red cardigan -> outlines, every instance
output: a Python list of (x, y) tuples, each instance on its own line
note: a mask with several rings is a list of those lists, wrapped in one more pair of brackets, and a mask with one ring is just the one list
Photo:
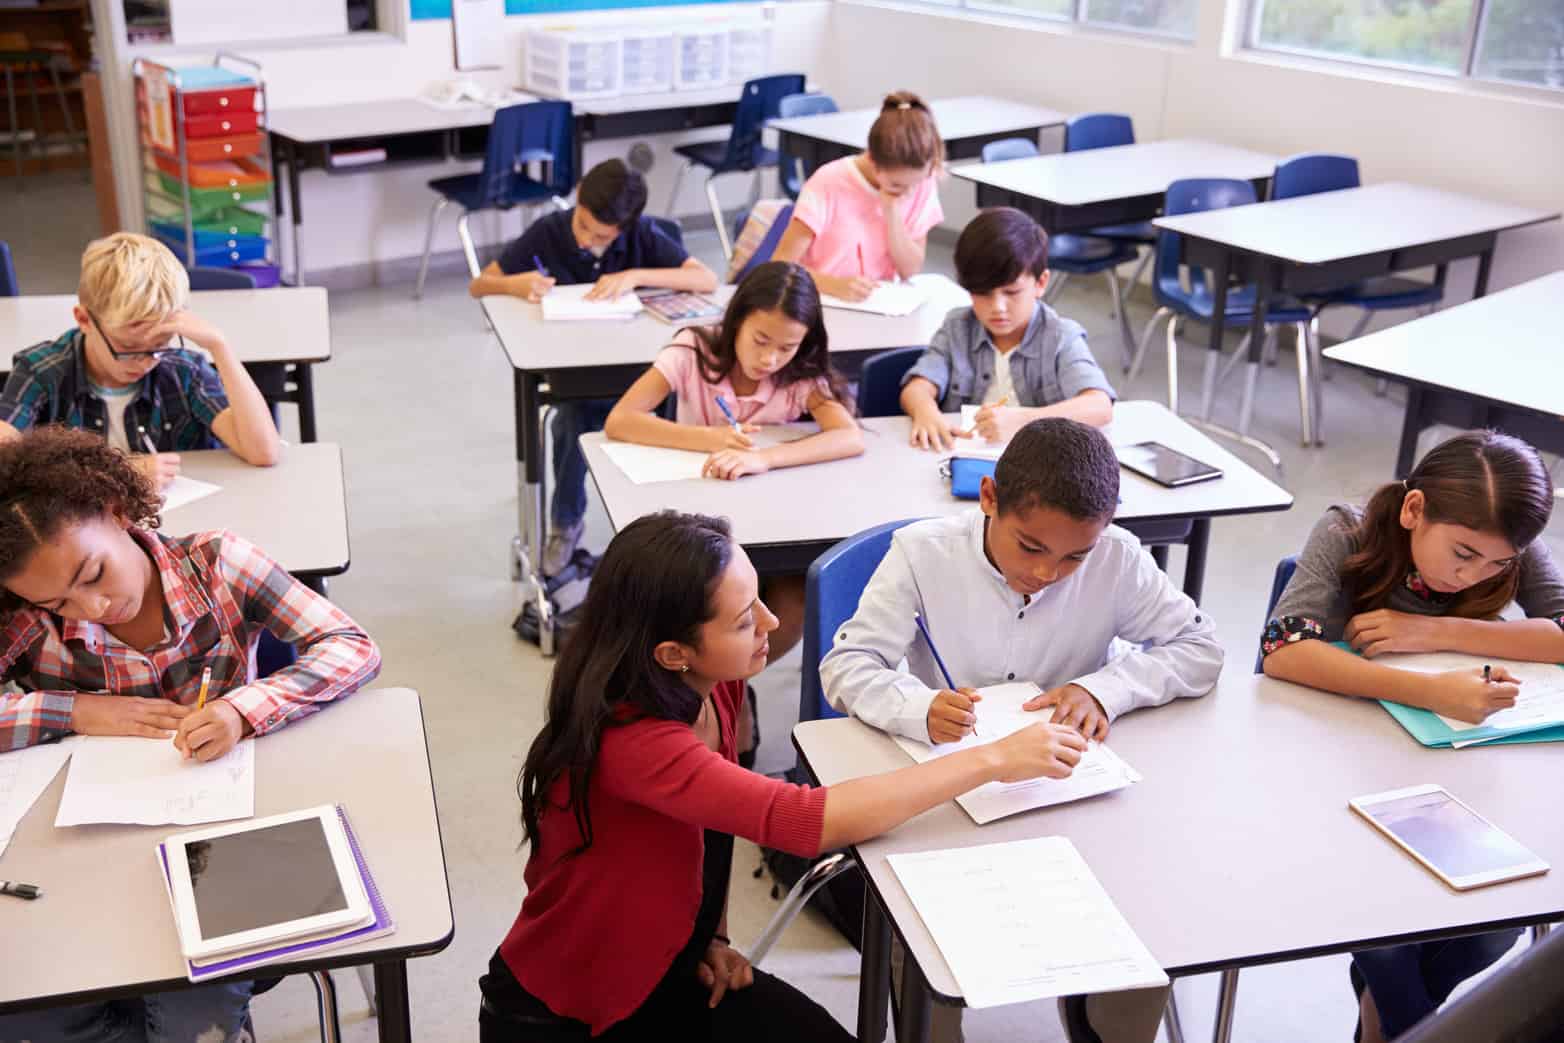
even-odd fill
[(589, 792), (593, 845), (578, 856), (561, 858), (582, 841), (572, 813), (564, 807), (569, 789), (564, 779), (555, 784), (524, 874), (528, 894), (499, 952), (520, 985), (558, 1015), (587, 1023), (595, 1036), (631, 1014), (645, 1001), (688, 940), (700, 901), (704, 829), (717, 830), (804, 856), (817, 854), (823, 830), (826, 790), (783, 783), (738, 767), (735, 760), (734, 724), (744, 692), (743, 682), (724, 682), (713, 692), (721, 724), (721, 753), (708, 749), (689, 726), (675, 721), (642, 720), (604, 730)]

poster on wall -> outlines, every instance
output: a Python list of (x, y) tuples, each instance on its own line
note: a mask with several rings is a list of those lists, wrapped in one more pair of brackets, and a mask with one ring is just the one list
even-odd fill
[(456, 68), (463, 71), (501, 67), (504, 59), (504, 29), (505, 7), (504, 0), (453, 0), (452, 12)]
[(165, 152), (172, 153), (176, 151), (170, 86), (162, 69), (154, 65), (147, 65), (142, 76), (148, 133), (154, 147)]

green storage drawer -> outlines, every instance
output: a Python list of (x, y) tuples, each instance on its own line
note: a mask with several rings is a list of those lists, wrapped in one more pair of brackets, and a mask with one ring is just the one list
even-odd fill
[[(204, 223), (213, 219), (215, 214), (237, 203), (263, 201), (269, 197), (270, 182), (251, 185), (241, 185), (231, 188), (188, 188), (193, 215), (197, 221)], [(162, 189), (172, 200), (181, 201), (187, 189), (178, 179), (159, 171), (157, 176)]]

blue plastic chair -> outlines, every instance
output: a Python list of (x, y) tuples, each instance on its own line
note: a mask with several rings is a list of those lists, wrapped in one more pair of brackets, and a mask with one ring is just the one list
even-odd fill
[(667, 210), (669, 214), (673, 213), (685, 173), (697, 165), (708, 169), (705, 190), (725, 257), (732, 258), (732, 247), (715, 187), (715, 179), (723, 174), (741, 172), (755, 174), (752, 203), (758, 196), (760, 170), (778, 163), (778, 152), (763, 145), (762, 132), (769, 121), (779, 116), (781, 98), (804, 92), (806, 78), (801, 74), (780, 74), (750, 80), (743, 84), (730, 134), (727, 140), (695, 143), (675, 147), (673, 151), (685, 160), (676, 175)]
[[(781, 99), (779, 105), (779, 117), (783, 119), (828, 114), (840, 111), (832, 96), (820, 93), (789, 94)], [(814, 173), (814, 169), (805, 166), (803, 158), (783, 151), (779, 155), (778, 173), (781, 190), (791, 199), (796, 200), (806, 179)]]
[[(1296, 570), (1297, 557), (1292, 554), (1281, 559), (1276, 566), (1271, 590), (1266, 607), (1265, 619), (1262, 624), (1262, 633), (1268, 624), (1281, 597)], [(1264, 652), (1263, 648), (1258, 651), (1255, 666), (1255, 673), (1263, 673)]]
[(835, 633), (856, 611), (863, 589), (887, 552), (894, 531), (918, 519), (905, 519), (882, 524), (856, 534), (834, 545), (811, 564), (807, 572), (805, 618), (802, 640), (801, 690), (799, 720), (803, 721), (844, 716), (827, 703), (819, 677), (819, 663), (832, 646)]
[[(740, 283), (755, 267), (770, 260), (775, 251), (791, 220), (794, 207), (790, 204), (781, 209), (759, 245), (732, 280), (734, 284)], [(747, 211), (739, 217), (738, 225), (739, 229), (748, 215)]]
[[(1363, 313), (1346, 339), (1353, 340), (1361, 335), (1376, 312), (1412, 308), (1433, 308), (1442, 302), (1447, 265), (1438, 265), (1433, 283), (1390, 276), (1370, 278), (1336, 290), (1306, 297), (1316, 316), (1326, 308), (1334, 306), (1349, 306), (1363, 309)], [(1276, 200), (1357, 187), (1361, 184), (1357, 160), (1349, 156), (1324, 153), (1306, 153), (1284, 159), (1274, 170), (1270, 198)]]
[[(1228, 288), (1224, 315), (1214, 316), (1214, 294), (1206, 270), (1181, 264), (1181, 236), (1162, 230), (1156, 249), (1152, 285), (1158, 309), (1142, 333), (1130, 369), (1130, 381), (1139, 373), (1157, 323), (1167, 318), (1168, 403), (1171, 410), (1178, 412), (1177, 354), (1176, 331), (1181, 319), (1196, 319), (1206, 323), (1219, 321), (1227, 328), (1246, 328), (1252, 321), (1257, 290), (1253, 285)], [(1312, 421), (1318, 396), (1316, 367), (1310, 365), (1311, 357), (1318, 359), (1318, 346), (1310, 329), (1311, 312), (1303, 303), (1283, 295), (1271, 295), (1266, 312), (1267, 343), (1278, 325), (1292, 325), (1296, 329), (1302, 439), (1305, 446), (1314, 443)], [(1250, 181), (1231, 179), (1186, 179), (1172, 182), (1165, 195), (1163, 213), (1170, 216), (1256, 203), (1257, 197)], [(1246, 364), (1246, 378), (1236, 433), (1239, 438), (1270, 456), (1274, 465), (1281, 462), (1269, 446), (1247, 436), (1260, 364), (1247, 362), (1247, 334), (1223, 368), (1216, 352), (1208, 353), (1200, 418), (1209, 424), (1218, 383), (1239, 363)]]
[(18, 282), (9, 247), (6, 242), (0, 240), (0, 297), (11, 297), (20, 295)]
[[(1068, 121), (1065, 129), (1064, 152), (1072, 152), (1135, 144), (1132, 118), (1126, 115), (1110, 113), (1091, 113), (1077, 116)], [(1091, 229), (1091, 234), (1108, 238), (1128, 241), (1141, 245), (1154, 245), (1156, 241), (1156, 230), (1148, 221), (1099, 227)], [(1140, 277), (1138, 268), (1135, 278)]]
[[(1048, 266), (1053, 274), (1045, 297), (1050, 301), (1057, 296), (1071, 275), (1105, 274), (1110, 286), (1115, 313), (1120, 318), (1121, 350), (1125, 366), (1131, 363), (1134, 341), (1124, 309), (1123, 294), (1116, 270), (1121, 265), (1135, 260), (1139, 253), (1132, 243), (1088, 235), (1063, 233), (1049, 236)], [(983, 145), (981, 156), (984, 164), (1040, 155), (1035, 142), (1025, 138), (1008, 138)]]
[(899, 399), (903, 376), (911, 369), (925, 349), (921, 345), (883, 350), (871, 356), (862, 363), (859, 380), (859, 399), (860, 415), (866, 418), (902, 415)]
[[(481, 271), (468, 224), (471, 213), (491, 209), (508, 210), (519, 205), (527, 207), (560, 202), (572, 192), (576, 180), (573, 109), (566, 101), (539, 101), (498, 109), (490, 128), (482, 171), (431, 180), (428, 186), (438, 194), (429, 215), (426, 239), (414, 295), (421, 298), (439, 215), (448, 204), (457, 203), (463, 211), (457, 222), (457, 230), (472, 278)], [(527, 164), (536, 162), (544, 164), (544, 180), (533, 179), (526, 171)]]
[(198, 266), (189, 270), (190, 290), (197, 291), (246, 289), (256, 289), (256, 281), (253, 275), (240, 269)]

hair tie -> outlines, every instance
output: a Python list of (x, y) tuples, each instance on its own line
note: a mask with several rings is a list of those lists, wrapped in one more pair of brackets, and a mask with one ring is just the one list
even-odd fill
[(912, 108), (912, 104), (906, 101), (902, 101), (897, 104), (898, 110), (908, 110)]

